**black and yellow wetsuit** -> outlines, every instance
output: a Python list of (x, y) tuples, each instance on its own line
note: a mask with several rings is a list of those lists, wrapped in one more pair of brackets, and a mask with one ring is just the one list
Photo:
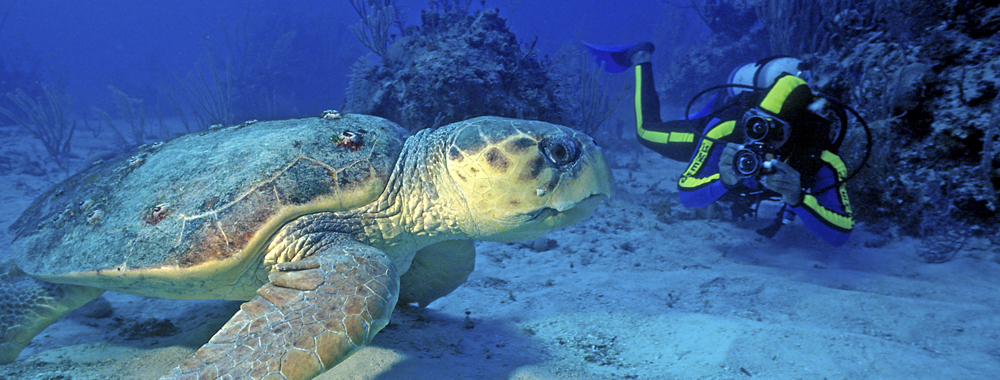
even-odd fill
[[(682, 119), (663, 122), (660, 115), (660, 100), (655, 88), (651, 62), (637, 64), (634, 69), (636, 87), (634, 95), (637, 137), (640, 143), (666, 157), (677, 161), (688, 162), (698, 145), (698, 140), (704, 126), (710, 117), (700, 117), (687, 120)], [(747, 109), (755, 104), (757, 96), (752, 92), (747, 91), (728, 100), (725, 105), (712, 111), (711, 117), (731, 118), (739, 118)]]
[[(853, 220), (847, 193), (843, 180), (847, 172), (845, 164), (835, 152), (820, 149), (806, 150), (800, 147), (823, 145), (802, 143), (824, 138), (829, 129), (820, 127), (825, 120), (807, 110), (814, 98), (805, 81), (790, 75), (782, 77), (768, 90), (762, 100), (751, 92), (741, 93), (742, 98), (729, 101), (729, 107), (702, 119), (663, 122), (659, 115), (659, 100), (654, 88), (651, 65), (646, 63), (635, 66), (636, 96), (635, 101), (638, 139), (644, 145), (671, 159), (688, 161), (689, 165), (678, 182), (680, 201), (688, 208), (704, 207), (718, 200), (734, 200), (752, 195), (761, 199), (774, 197), (778, 194), (767, 190), (753, 177), (746, 178), (732, 187), (726, 187), (719, 177), (719, 159), (726, 142), (741, 143), (744, 138), (743, 127), (737, 122), (749, 107), (756, 106), (792, 123), (796, 131), (800, 131), (790, 146), (798, 146), (799, 151), (788, 151), (782, 157), (792, 157), (787, 163), (800, 172), (804, 196), (801, 203), (794, 205), (785, 205), (783, 212), (798, 215), (806, 226), (817, 235), (834, 245), (841, 245), (846, 241), (853, 227)], [(698, 125), (707, 125), (700, 131), (694, 132)]]
[(673, 160), (687, 162), (697, 145), (695, 132), (699, 129), (703, 122), (696, 120), (678, 120), (667, 123), (663, 122), (660, 115), (660, 104), (653, 80), (652, 65), (649, 61), (635, 66), (635, 101), (636, 129), (638, 138), (641, 144)]

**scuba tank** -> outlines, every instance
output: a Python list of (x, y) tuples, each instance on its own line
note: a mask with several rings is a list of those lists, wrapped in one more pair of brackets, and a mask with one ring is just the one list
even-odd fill
[[(739, 66), (730, 73), (727, 83), (732, 84), (746, 86), (751, 86), (761, 88), (767, 88), (777, 80), (777, 78), (786, 73), (800, 78), (808, 82), (811, 80), (811, 73), (807, 64), (796, 58), (785, 56), (773, 56)], [(740, 93), (746, 91), (750, 91), (750, 89), (743, 87), (729, 87), (728, 92), (729, 96), (735, 96)]]

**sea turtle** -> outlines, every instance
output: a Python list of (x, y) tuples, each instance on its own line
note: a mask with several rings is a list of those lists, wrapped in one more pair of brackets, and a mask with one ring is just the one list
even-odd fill
[(190, 134), (139, 148), (133, 156), (93, 165), (39, 197), (12, 226), (14, 258), (0, 264), (0, 363), (12, 362), (31, 338), (57, 319), (108, 290), (146, 296), (179, 299), (221, 299), (249, 301), (192, 357), (166, 378), (312, 378), (337, 364), (365, 345), (386, 325), (396, 302), (426, 304), (461, 286), (474, 267), (474, 240), (513, 241), (528, 239), (581, 220), (613, 193), (612, 177), (601, 153), (589, 137), (572, 129), (544, 122), (481, 117), (410, 135), (390, 121), (372, 116), (339, 114), (329, 117), (249, 123)]

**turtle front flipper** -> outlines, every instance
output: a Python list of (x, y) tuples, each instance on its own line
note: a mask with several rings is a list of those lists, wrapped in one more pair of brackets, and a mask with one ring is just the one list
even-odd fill
[(0, 263), (0, 364), (13, 362), (24, 347), (28, 345), (32, 338), (54, 322), (74, 310), (101, 295), (105, 290), (83, 286), (48, 283), (29, 276), (8, 260)]
[(401, 304), (417, 303), (419, 307), (425, 307), (432, 302), (450, 293), (463, 284), (475, 268), (475, 245), (473, 240), (450, 240), (430, 245), (417, 251), (408, 270), (400, 277), (401, 291), (398, 302)]
[(320, 250), (305, 259), (275, 265), (277, 270), (269, 275), (269, 282), (258, 290), (258, 295), (241, 306), (241, 310), (192, 357), (163, 379), (208, 378), (261, 379), (265, 378), (296, 379), (310, 379), (331, 368), (367, 344), (388, 322), (398, 296), (399, 276), (394, 266), (380, 250), (352, 241), (340, 240), (335, 243), (319, 244)]

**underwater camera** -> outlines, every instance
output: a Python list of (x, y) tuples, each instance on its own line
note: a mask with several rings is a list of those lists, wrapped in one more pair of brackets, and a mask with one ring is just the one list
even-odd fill
[(778, 149), (788, 141), (791, 132), (789, 123), (755, 108), (745, 112), (740, 124), (744, 127), (745, 140), (742, 146), (734, 155), (733, 166), (737, 175), (746, 178), (771, 173), (771, 159), (780, 159)]

